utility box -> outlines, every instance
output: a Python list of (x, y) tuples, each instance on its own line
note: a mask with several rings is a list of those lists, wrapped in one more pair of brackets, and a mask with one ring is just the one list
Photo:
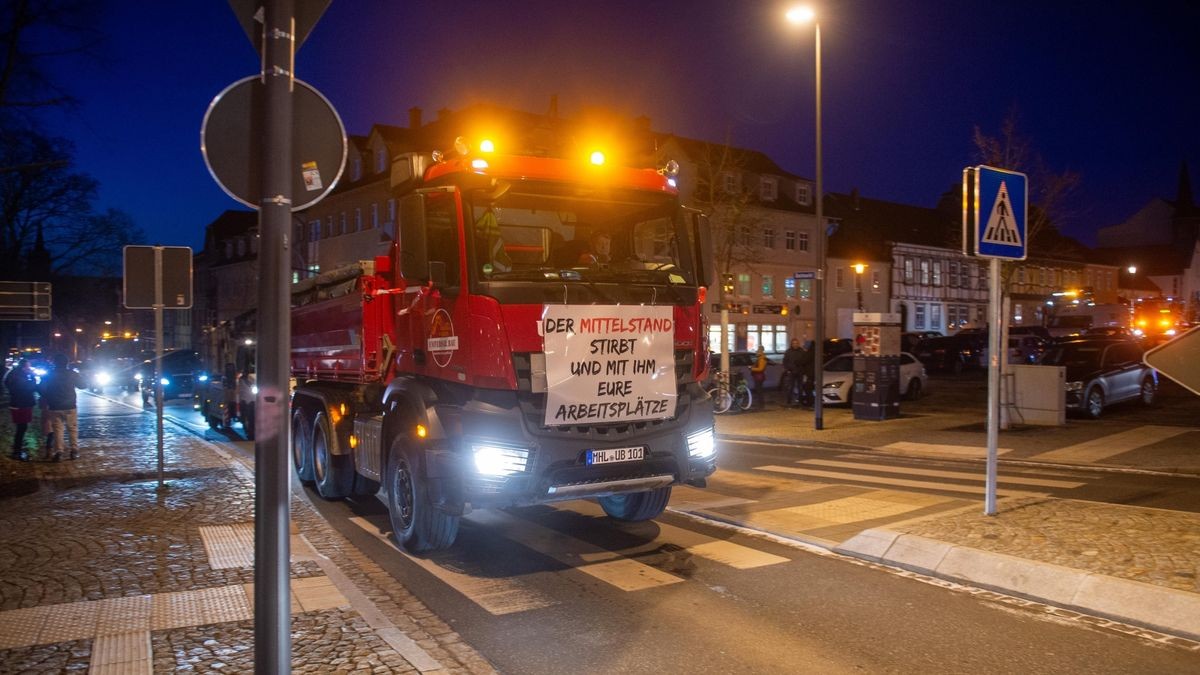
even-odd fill
[(853, 314), (855, 335), (854, 344), (853, 387), (851, 391), (852, 410), (855, 419), (870, 420), (884, 420), (899, 417), (901, 331), (899, 315), (894, 313), (857, 313)]
[(1011, 374), (1011, 378), (1006, 376), (1002, 399), (1003, 404), (1008, 407), (1011, 422), (1032, 425), (1059, 426), (1066, 424), (1065, 405), (1065, 368), (1058, 366), (1026, 365), (1010, 365), (1006, 367), (1006, 374)]

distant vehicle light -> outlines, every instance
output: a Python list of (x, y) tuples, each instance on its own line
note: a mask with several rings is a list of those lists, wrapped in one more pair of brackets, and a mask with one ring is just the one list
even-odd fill
[(39, 377), (45, 376), (48, 372), (46, 368), (36, 367), (33, 370), (34, 374)]
[(206, 374), (202, 374), (198, 376), (198, 380), (203, 383), (209, 381), (209, 376)]
[(160, 381), (163, 386), (169, 386), (170, 384), (170, 380), (166, 377), (162, 377)]
[(477, 158), (472, 160), (471, 165), (473, 169), (480, 171), (488, 169), (489, 166), (487, 160)]
[(253, 394), (256, 395), (258, 394), (258, 388), (255, 384), (251, 389)]
[(95, 374), (94, 379), (95, 383), (100, 386), (108, 386), (112, 381), (112, 375), (106, 371), (100, 371)]
[(495, 152), (495, 146), (493, 141), (489, 139), (485, 139), (480, 142), (479, 151), (485, 153), (490, 153)]

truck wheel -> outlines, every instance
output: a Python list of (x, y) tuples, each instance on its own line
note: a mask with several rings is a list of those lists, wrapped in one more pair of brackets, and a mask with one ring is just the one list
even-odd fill
[(663, 512), (670, 498), (672, 488), (668, 486), (643, 492), (613, 495), (599, 498), (599, 504), (607, 515), (617, 520), (632, 522), (639, 522), (655, 518)]
[(415, 553), (444, 549), (452, 545), (456, 537), (460, 518), (436, 509), (429, 501), (428, 492), (414, 453), (400, 437), (391, 442), (386, 480), (389, 517), (397, 544)]
[(292, 415), (292, 460), (294, 469), (300, 481), (306, 484), (311, 484), (314, 480), (312, 464), (311, 439), (311, 428), (302, 409), (297, 409)]
[(312, 435), (312, 467), (318, 493), (325, 499), (330, 500), (343, 498), (349, 494), (353, 485), (354, 473), (351, 456), (335, 454), (338, 439), (326, 413), (320, 411), (314, 420)]

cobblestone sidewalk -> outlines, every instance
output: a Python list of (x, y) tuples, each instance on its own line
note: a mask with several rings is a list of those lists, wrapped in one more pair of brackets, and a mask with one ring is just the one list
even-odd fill
[[(154, 418), (108, 400), (80, 395), (81, 459), (56, 463), (0, 460), (0, 673), (49, 673), (88, 669), (95, 673), (136, 673), (221, 670), (227, 672), (253, 672), (252, 554), (253, 476), (204, 441), (167, 424), (164, 447), (167, 490), (158, 491)], [(347, 542), (302, 501), (292, 497), (292, 667), (296, 672), (449, 673), (491, 673), (491, 665), (396, 581)]]

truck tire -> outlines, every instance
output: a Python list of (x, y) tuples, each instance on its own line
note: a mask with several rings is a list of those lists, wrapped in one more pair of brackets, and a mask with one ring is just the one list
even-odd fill
[(391, 442), (386, 479), (388, 511), (394, 538), (399, 545), (414, 553), (445, 549), (452, 545), (456, 537), (460, 518), (436, 509), (430, 502), (417, 455), (402, 438), (397, 437)]
[(328, 500), (345, 498), (351, 491), (354, 481), (354, 471), (351, 456), (336, 454), (338, 439), (326, 412), (322, 411), (317, 414), (313, 423), (311, 448), (312, 468), (317, 490), (321, 497)]
[(669, 501), (671, 493), (671, 487), (667, 486), (643, 492), (613, 495), (599, 498), (599, 504), (608, 516), (617, 520), (632, 522), (638, 522), (653, 519), (661, 514)]
[(292, 463), (298, 479), (305, 484), (312, 484), (314, 480), (312, 464), (311, 437), (311, 427), (303, 410), (298, 408), (292, 415)]

